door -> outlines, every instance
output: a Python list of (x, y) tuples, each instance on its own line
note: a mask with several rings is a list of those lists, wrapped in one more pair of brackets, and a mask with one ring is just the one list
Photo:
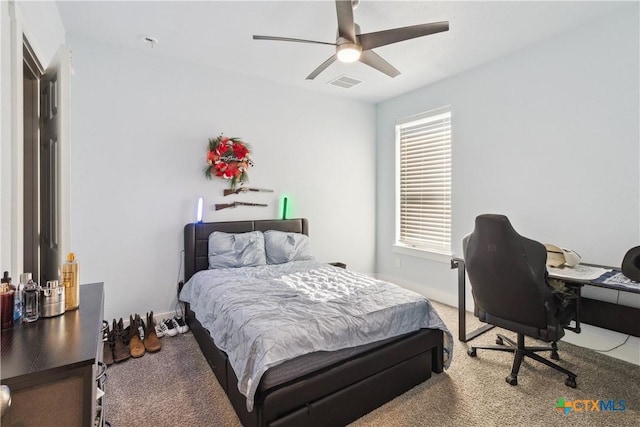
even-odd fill
[(39, 152), (40, 164), (40, 279), (40, 284), (44, 285), (48, 280), (59, 280), (62, 257), (68, 245), (68, 209), (64, 209), (68, 204), (68, 140), (67, 136), (68, 122), (69, 65), (69, 51), (61, 46), (42, 78), (40, 86), (41, 124)]

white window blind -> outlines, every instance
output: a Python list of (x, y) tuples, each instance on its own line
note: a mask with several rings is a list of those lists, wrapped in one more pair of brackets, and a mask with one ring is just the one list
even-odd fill
[(451, 111), (447, 108), (428, 112), (399, 121), (396, 127), (396, 144), (398, 152), (398, 182), (397, 205), (398, 211), (397, 240), (398, 244), (446, 255), (451, 255)]

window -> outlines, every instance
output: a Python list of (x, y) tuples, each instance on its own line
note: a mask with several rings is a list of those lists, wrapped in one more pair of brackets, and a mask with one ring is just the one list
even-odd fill
[(396, 245), (409, 247), (430, 252), (447, 255), (451, 254), (451, 111), (447, 107), (399, 120), (396, 127), (397, 171), (397, 218)]

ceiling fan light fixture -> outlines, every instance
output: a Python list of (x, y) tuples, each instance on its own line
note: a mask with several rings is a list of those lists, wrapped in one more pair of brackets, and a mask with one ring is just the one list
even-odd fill
[(337, 46), (336, 54), (339, 61), (346, 63), (351, 63), (356, 61), (360, 58), (362, 51), (362, 47), (354, 43), (345, 43)]
[(338, 27), (335, 43), (286, 37), (266, 36), (254, 35), (253, 40), (268, 40), (329, 45), (336, 46), (336, 53), (319, 65), (307, 76), (305, 80), (313, 80), (328, 67), (336, 61), (347, 63), (358, 61), (390, 77), (394, 78), (400, 75), (399, 71), (376, 53), (372, 49), (449, 30), (449, 21), (427, 23), (395, 28), (362, 34), (358, 25), (354, 20), (353, 11), (359, 4), (361, 0), (335, 0)]

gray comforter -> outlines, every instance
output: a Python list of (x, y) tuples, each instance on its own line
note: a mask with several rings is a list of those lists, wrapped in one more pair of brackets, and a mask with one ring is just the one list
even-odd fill
[(209, 330), (216, 345), (227, 354), (238, 379), (238, 390), (247, 397), (247, 410), (252, 411), (255, 391), (262, 376), (267, 369), (280, 363), (311, 352), (336, 350), (370, 343), (424, 328), (442, 329), (445, 333), (444, 358), (445, 368), (450, 365), (453, 347), (450, 332), (425, 297), (395, 285), (355, 272), (312, 261), (294, 261), (286, 264), (200, 271), (186, 283), (180, 295), (180, 300), (189, 303), (202, 325)]

